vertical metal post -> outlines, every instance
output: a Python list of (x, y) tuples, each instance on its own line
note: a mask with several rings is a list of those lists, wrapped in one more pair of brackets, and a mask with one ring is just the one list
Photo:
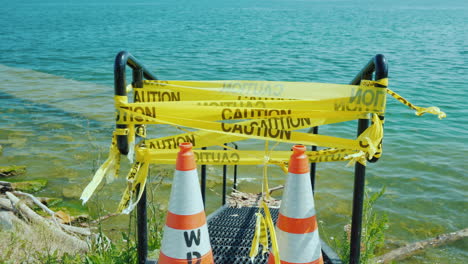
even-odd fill
[[(156, 76), (149, 71), (140, 63), (127, 51), (122, 51), (117, 54), (114, 65), (114, 91), (116, 96), (127, 96), (126, 85), (126, 67), (128, 66), (132, 69), (133, 85), (136, 88), (143, 88), (143, 78), (151, 80), (157, 80)], [(146, 206), (147, 202), (146, 197), (146, 189), (142, 189), (142, 196), (137, 206), (137, 235), (138, 243), (137, 247), (138, 259), (138, 263), (142, 264), (146, 263), (148, 246), (147, 235), (147, 215)], [(126, 155), (128, 154), (128, 135), (117, 135), (117, 146), (121, 154)], [(127, 129), (127, 125), (116, 124), (117, 129)]]
[[(115, 96), (127, 96), (126, 85), (126, 64), (128, 60), (128, 53), (123, 51), (116, 56), (114, 67), (114, 92)], [(117, 135), (117, 146), (121, 154), (126, 155), (128, 154), (128, 135)], [(121, 124), (116, 124), (116, 129), (125, 129), (129, 126)]]
[(137, 248), (138, 256), (138, 264), (145, 264), (146, 262), (148, 249), (147, 224), (147, 212), (146, 208), (147, 202), (147, 198), (146, 187), (145, 187), (141, 198), (137, 206), (137, 228), (138, 236), (137, 234), (138, 242)]
[[(315, 187), (316, 169), (316, 164), (315, 162), (310, 164), (310, 176), (312, 189), (313, 193), (315, 191)], [(317, 127), (312, 127), (311, 131), (313, 135), (314, 134), (318, 134), (318, 127), (316, 126)], [(317, 150), (317, 146), (312, 146), (311, 149), (312, 151), (316, 151)]]
[[(365, 186), (365, 177), (366, 167), (356, 162), (355, 169), (354, 189), (353, 198), (353, 208), (351, 232), (350, 247), (350, 264), (359, 264), (360, 260), (360, 256), (362, 224), (363, 207)], [(375, 70), (375, 80), (379, 80), (388, 77), (388, 68), (385, 57), (379, 53), (373, 58), (351, 83), (354, 85), (358, 85), (361, 79), (369, 80), (372, 79), (372, 74)], [(358, 128), (357, 135), (359, 136), (369, 125), (369, 119), (358, 119)], [(376, 85), (380, 88), (385, 86)], [(383, 120), (383, 116), (379, 117)], [(377, 159), (373, 159), (374, 163)]]
[[(233, 187), (234, 190), (237, 190), (237, 169), (238, 165), (234, 165), (234, 169), (233, 174), (234, 174)], [(238, 145), (236, 143), (232, 143), (237, 151), (238, 148)]]
[[(204, 208), (206, 208), (205, 202), (206, 194), (206, 165), (201, 165), (201, 191)], [(207, 149), (206, 147), (202, 147), (202, 150), (206, 150)]]
[[(225, 205), (226, 201), (226, 196), (227, 180), (227, 165), (223, 165), (223, 182), (222, 199), (222, 205)], [(224, 150), (227, 150), (227, 148), (224, 148)], [(227, 145), (226, 143), (223, 145)]]
[[(357, 162), (355, 166), (354, 184), (353, 199), (352, 220), (351, 227), (350, 250), (350, 264), (359, 264), (360, 260), (360, 249), (362, 226), (363, 200), (364, 202), (365, 175), (366, 167), (361, 164)], [(371, 79), (374, 68), (373, 61), (371, 61), (366, 68), (368, 70), (363, 72), (359, 79)], [(357, 137), (369, 126), (369, 119), (359, 119), (358, 122)], [(360, 81), (359, 82), (355, 85), (359, 85)]]
[[(363, 201), (364, 199), (365, 177), (365, 166), (357, 162), (355, 166), (354, 188), (353, 199), (352, 225), (351, 228), (350, 251), (350, 264), (358, 264), (360, 257), (360, 245), (362, 226)], [(359, 119), (358, 124), (358, 136), (369, 126), (369, 119)]]
[[(126, 87), (126, 66), (130, 67), (134, 70), (141, 70), (142, 74), (139, 73), (138, 75), (143, 75), (144, 78), (151, 80), (157, 80), (156, 76), (150, 72), (129, 53), (126, 51), (122, 51), (117, 54), (115, 59), (114, 66), (114, 94), (117, 96), (127, 96)], [(128, 154), (128, 135), (117, 135), (117, 146), (121, 154), (126, 155)], [(118, 124), (116, 127), (118, 129), (126, 129), (127, 125)]]
[[(137, 248), (138, 254), (138, 264), (145, 264), (146, 262), (148, 252), (147, 219), (147, 198), (146, 185), (143, 190), (142, 196), (137, 206), (137, 228), (138, 236), (137, 234), (138, 242)], [(136, 69), (133, 69), (133, 86), (137, 89), (143, 87), (143, 70), (140, 68)], [(149, 172), (148, 177), (149, 179)]]

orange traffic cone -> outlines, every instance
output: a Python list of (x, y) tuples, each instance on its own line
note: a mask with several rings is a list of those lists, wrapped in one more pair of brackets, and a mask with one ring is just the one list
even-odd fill
[(169, 205), (158, 264), (214, 264), (213, 256), (206, 222), (206, 218), (203, 205), (194, 156), (191, 143), (181, 143), (176, 163), (176, 170), (174, 176)]
[[(305, 153), (307, 147), (300, 145), (293, 146), (293, 152), (290, 159), (288, 171), (289, 172), (285, 186), (279, 214), (276, 226), (276, 230), (280, 259), (281, 264), (297, 263), (306, 264), (322, 264), (323, 261), (317, 224), (315, 208), (309, 172), (309, 164), (307, 155)], [(274, 264), (275, 260), (273, 254), (270, 252), (268, 264)]]

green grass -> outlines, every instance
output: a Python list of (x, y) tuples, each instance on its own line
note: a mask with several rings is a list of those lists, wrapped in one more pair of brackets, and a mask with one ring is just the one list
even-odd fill
[[(22, 221), (15, 223), (14, 231), (2, 230), (0, 227), (0, 264), (27, 263), (46, 263), (50, 264), (61, 263), (65, 264), (94, 263), (137, 263), (137, 252), (136, 209), (124, 221), (128, 221), (125, 228), (121, 228), (120, 234), (113, 233), (112, 240), (108, 238), (104, 231), (110, 229), (105, 222), (100, 222), (96, 225), (97, 231), (87, 240), (89, 247), (87, 253), (79, 252), (72, 246), (67, 246), (61, 241), (57, 239), (51, 234), (49, 229), (30, 223), (26, 223)], [(150, 252), (157, 252), (161, 245), (162, 235), (162, 229), (164, 225), (166, 212), (165, 210), (161, 210), (159, 205), (154, 199), (152, 192), (148, 192), (148, 204), (147, 209), (148, 223), (148, 248)], [(100, 203), (98, 198), (95, 205), (97, 212), (97, 218), (105, 214)], [(156, 189), (161, 182), (152, 185), (152, 189)], [(157, 253), (155, 257), (159, 257)]]
[[(370, 194), (367, 188), (365, 190), (365, 196), (363, 208), (362, 228), (361, 239), (361, 245), (360, 264), (370, 264), (380, 250), (384, 247), (385, 231), (388, 227), (388, 219), (386, 214), (379, 214), (374, 210), (376, 201), (385, 193), (385, 187), (378, 192)], [(350, 254), (350, 224), (347, 224), (340, 239), (334, 239), (332, 243), (337, 253), (343, 261), (343, 263), (349, 263)]]
[[(57, 263), (70, 264), (87, 263), (85, 264), (98, 263), (137, 263), (137, 248), (134, 215), (129, 218), (127, 230), (122, 231), (120, 239), (111, 240), (102, 232), (102, 224), (98, 224), (98, 233), (94, 234), (89, 242), (89, 251), (85, 253), (74, 252), (73, 248), (67, 248), (61, 247), (61, 242), (51, 240), (50, 235), (43, 229), (37, 226), (29, 226), (34, 230), (34, 234), (26, 237), (20, 235), (21, 232), (0, 231), (0, 263), (10, 264), (11, 263), (44, 263), (53, 264)], [(153, 211), (149, 206), (148, 217), (148, 224), (149, 230), (148, 238), (149, 250), (154, 250), (160, 247), (161, 241), (161, 233), (164, 213), (157, 211)], [(24, 226), (17, 226), (18, 230), (24, 229)]]

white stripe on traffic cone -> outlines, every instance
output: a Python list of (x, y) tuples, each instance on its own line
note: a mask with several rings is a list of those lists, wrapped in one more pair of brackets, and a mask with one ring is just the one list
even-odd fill
[[(323, 261), (317, 224), (315, 208), (310, 178), (308, 158), (305, 153), (306, 149), (305, 146), (299, 145), (293, 146), (293, 153), (291, 156), (288, 169), (288, 175), (285, 187), (276, 228), (280, 259), (282, 264), (296, 263), (307, 264), (321, 264)], [(273, 254), (270, 253), (268, 264), (274, 264), (275, 262)]]

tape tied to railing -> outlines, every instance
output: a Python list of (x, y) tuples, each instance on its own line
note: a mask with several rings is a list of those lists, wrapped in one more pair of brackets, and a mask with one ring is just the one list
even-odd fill
[[(117, 113), (116, 123), (127, 127), (115, 130), (108, 158), (100, 168), (83, 192), (81, 199), (86, 202), (106, 175), (116, 174), (120, 163), (120, 154), (117, 147), (116, 136), (126, 136), (130, 147), (128, 158), (134, 163), (130, 172), (127, 176), (127, 187), (121, 201), (118, 211), (128, 213), (133, 209), (141, 196), (148, 173), (149, 164), (175, 164), (178, 145), (183, 142), (192, 143), (197, 164), (218, 165), (278, 165), (285, 171), (290, 154), (290, 151), (263, 151), (230, 149), (226, 150), (201, 150), (200, 147), (221, 146), (225, 143), (250, 139), (258, 139), (267, 141), (318, 146), (326, 149), (305, 152), (311, 163), (318, 162), (348, 161), (348, 166), (358, 162), (365, 165), (367, 160), (382, 156), (383, 120), (387, 93), (412, 109), (419, 115), (430, 113), (442, 118), (446, 116), (438, 107), (423, 108), (414, 105), (388, 88), (388, 78), (375, 81), (362, 80), (360, 85), (349, 85), (295, 82), (245, 81), (143, 81), (143, 88), (133, 89), (134, 102), (130, 103), (127, 96), (115, 96), (115, 105)], [(355, 139), (305, 133), (300, 130), (307, 128), (350, 121), (358, 119), (370, 119), (373, 123)], [(157, 138), (145, 138), (136, 145), (135, 135), (146, 137), (145, 126), (150, 124), (166, 124), (182, 129), (185, 133)]]

